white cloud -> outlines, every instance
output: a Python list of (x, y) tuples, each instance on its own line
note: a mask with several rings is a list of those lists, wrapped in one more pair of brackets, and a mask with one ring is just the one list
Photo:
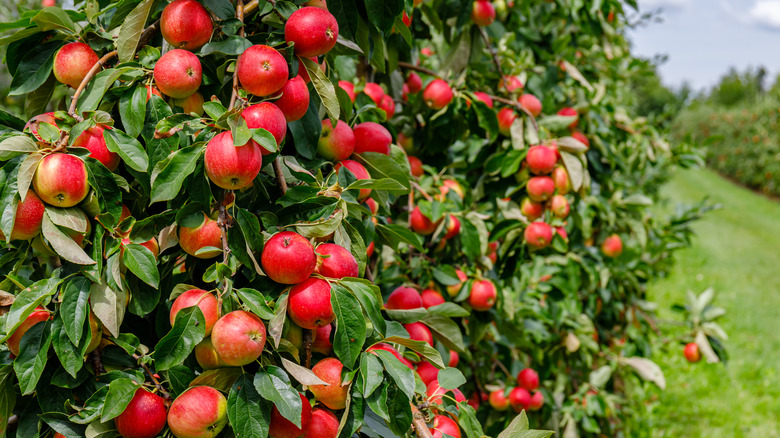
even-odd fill
[(750, 22), (768, 28), (780, 30), (780, 0), (757, 0), (747, 12), (747, 17)]
[(681, 8), (687, 6), (691, 3), (691, 0), (639, 0), (638, 3), (639, 7), (643, 10), (656, 9), (654, 8), (674, 9)]

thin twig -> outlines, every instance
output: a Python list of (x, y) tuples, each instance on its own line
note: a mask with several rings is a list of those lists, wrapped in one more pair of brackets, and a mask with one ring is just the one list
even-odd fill
[[(235, 201), (235, 194), (230, 190), (225, 190), (219, 205), (219, 215), (217, 221), (218, 226), (220, 227), (223, 253), (223, 263), (227, 265), (228, 263), (228, 257), (230, 250), (228, 244), (227, 231), (232, 225), (232, 220), (226, 208)], [(229, 287), (229, 283), (226, 279), (223, 284), (219, 299), (228, 292)]]
[(159, 392), (163, 394), (164, 398), (168, 400), (172, 399), (171, 395), (168, 393), (148, 366), (140, 361), (141, 357), (136, 354), (131, 355), (139, 364), (144, 370), (147, 374)]
[[(232, 91), (231, 96), (229, 107), (232, 110), (235, 106), (238, 96), (239, 81), (238, 78), (238, 70), (236, 65), (233, 77)], [(243, 25), (239, 28), (239, 36), (244, 37), (245, 33), (243, 23), (244, 17), (244, 7), (243, 0), (236, 0), (236, 11), (235, 16)]]
[(68, 111), (69, 115), (80, 122), (84, 119), (76, 113), (76, 108), (79, 97), (90, 81), (104, 65), (107, 61), (116, 56), (118, 52), (115, 50), (106, 54), (95, 63), (79, 85), (74, 94)]
[(273, 163), (273, 166), (279, 187), (284, 196), (287, 192), (288, 188), (287, 185), (281, 165), (281, 156), (277, 156)]
[(442, 77), (438, 73), (432, 70), (412, 64), (407, 62), (399, 61), (398, 66), (406, 69), (420, 72), (438, 78)]
[[(252, 0), (245, 5), (244, 6), (244, 15), (248, 15), (255, 11), (259, 6), (259, 0)], [(271, 1), (272, 4), (276, 2)]]
[(100, 358), (101, 356), (100, 348), (99, 348), (91, 352), (89, 356), (92, 363), (94, 372), (96, 376), (98, 376), (105, 373), (105, 369)]
[(313, 339), (313, 335), (312, 330), (308, 329), (303, 329), (302, 340), (302, 344), (304, 351), (304, 364), (306, 368), (310, 368), (311, 366), (312, 347)]
[(415, 432), (418, 438), (432, 438), (432, 435), (426, 423), (424, 416), (414, 404), (411, 404), (411, 407), (413, 415), (413, 420), (412, 425)]
[(477, 26), (491, 54), (494, 63), (501, 78), (501, 83), (503, 83), (504, 87), (507, 88), (507, 79), (503, 72), (498, 54), (490, 41), (489, 37), (486, 31), (482, 26)]
[(498, 96), (488, 95), (491, 99), (497, 102), (512, 106), (526, 114), (530, 119), (537, 133), (539, 130), (537, 122), (534, 116), (524, 107), (518, 102)]

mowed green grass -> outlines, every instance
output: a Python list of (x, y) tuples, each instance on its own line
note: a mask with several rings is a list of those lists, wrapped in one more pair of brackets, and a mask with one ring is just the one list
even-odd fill
[(675, 267), (669, 277), (653, 283), (650, 289), (651, 299), (661, 304), (660, 315), (662, 319), (680, 318), (668, 309), (671, 303), (684, 302), (686, 289), (698, 293), (710, 286), (716, 290), (716, 303), (729, 313), (719, 321), (730, 337), (726, 344), (730, 357), (728, 364), (687, 364), (682, 355), (682, 347), (675, 345), (656, 358), (665, 371), (668, 389), (660, 395), (660, 405), (654, 416), (654, 437), (729, 437), (780, 437), (780, 202), (765, 198), (724, 179), (708, 169), (679, 171), (664, 192), (676, 203), (692, 203), (706, 196), (724, 208), (710, 213), (694, 227), (697, 234), (692, 248), (679, 252)]

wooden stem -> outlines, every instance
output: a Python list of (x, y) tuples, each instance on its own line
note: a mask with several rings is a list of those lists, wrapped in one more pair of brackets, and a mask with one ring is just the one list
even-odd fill
[(484, 41), (490, 52), (494, 63), (501, 78), (501, 83), (503, 83), (505, 88), (507, 85), (506, 80), (501, 67), (500, 60), (496, 51), (491, 42), (487, 33), (483, 27), (477, 26), (482, 36)]
[(281, 156), (277, 156), (273, 163), (273, 166), (279, 187), (283, 195), (287, 193), (288, 187), (282, 170), (281, 163)]
[[(236, 11), (235, 16), (238, 20), (242, 22), (242, 26), (239, 29), (239, 36), (244, 37), (245, 31), (243, 26), (244, 14), (244, 5), (243, 0), (236, 0)], [(238, 82), (237, 67), (234, 73), (233, 78), (232, 92), (229, 107), (232, 110), (235, 106), (238, 96), (239, 80)]]
[(310, 368), (311, 366), (312, 347), (313, 339), (313, 335), (312, 330), (308, 329), (303, 329), (303, 334), (302, 341), (304, 352), (304, 364), (306, 368)]
[(140, 363), (140, 357), (136, 353), (131, 356), (137, 361), (147, 374), (159, 392), (163, 394), (163, 397), (167, 400), (173, 399), (170, 395), (161, 384), (155, 375), (147, 365), (143, 363)]
[(97, 61), (92, 67), (79, 85), (74, 94), (68, 111), (70, 116), (79, 121), (83, 121), (82, 117), (76, 113), (76, 108), (79, 97), (91, 80), (103, 66), (106, 62), (116, 56), (119, 53), (115, 50), (106, 54)]
[(412, 403), (411, 407), (413, 415), (413, 419), (412, 426), (417, 437), (420, 438), (432, 438), (432, 435), (426, 423), (424, 415), (420, 412), (418, 408)]
[(420, 72), (440, 79), (440, 75), (436, 72), (432, 70), (412, 64), (407, 62), (399, 61), (398, 64), (401, 67), (406, 69)]

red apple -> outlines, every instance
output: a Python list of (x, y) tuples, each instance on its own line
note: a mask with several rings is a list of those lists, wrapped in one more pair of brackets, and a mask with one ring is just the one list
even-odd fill
[(396, 349), (388, 344), (384, 343), (378, 343), (370, 347), (365, 351), (369, 352), (377, 350), (381, 350), (389, 352), (399, 360), (402, 364), (406, 365), (409, 369), (414, 370), (412, 363), (407, 359), (402, 356)]
[(509, 397), (510, 404), (513, 409), (517, 412), (521, 412), (523, 410), (527, 410), (531, 402), (531, 395), (527, 389), (520, 387), (516, 387), (510, 392)]
[(466, 399), (462, 392), (458, 389), (445, 389), (440, 387), (438, 380), (434, 380), (427, 385), (426, 390), (427, 395), (429, 400), (429, 403), (434, 404), (441, 405), (443, 398), (447, 392), (452, 392), (454, 395), (454, 397), (457, 402), (466, 401)]
[(458, 218), (452, 215), (448, 215), (448, 218), (446, 226), (446, 234), (444, 235), (444, 239), (450, 239), (458, 235), (460, 231), (460, 222)]
[(450, 349), (449, 354), (449, 360), (447, 366), (450, 367), (455, 367), (458, 365), (459, 361), (459, 354), (456, 352)]
[(373, 255), (375, 248), (375, 244), (372, 240), (367, 247), (366, 252), (368, 258), (369, 258)]
[(376, 152), (389, 155), (390, 151), (390, 146), (392, 142), (392, 136), (388, 130), (383, 126), (377, 123), (371, 122), (364, 122), (355, 126), (353, 130), (355, 141), (354, 153), (358, 154), (366, 152)]
[[(298, 69), (298, 75), (303, 79), (305, 83), (309, 83), (311, 79), (309, 75), (308, 71), (301, 61)], [(324, 73), (326, 70), (326, 65), (324, 61), (320, 65), (320, 70)], [(314, 56), (308, 58), (315, 63), (319, 63), (318, 57)]]
[(312, 345), (312, 351), (318, 353), (322, 354), (327, 356), (333, 353), (332, 344), (330, 340), (330, 336), (333, 328), (332, 323), (324, 326), (318, 327), (314, 333)]
[(407, 77), (406, 84), (409, 90), (409, 93), (414, 94), (419, 93), (422, 89), (423, 84), (422, 80), (418, 74), (414, 72), (410, 72)]
[(327, 53), (336, 45), (339, 29), (338, 24), (334, 16), (327, 11), (316, 7), (303, 7), (292, 14), (287, 21), (284, 28), (285, 40), (289, 43), (294, 43), (295, 55), (306, 57), (319, 56)]
[(76, 156), (62, 153), (54, 153), (43, 158), (39, 163), (33, 179), (33, 186), (36, 193), (43, 202), (56, 207), (71, 207), (79, 203), (86, 198), (90, 188), (88, 183), (86, 166), (84, 162)]
[(326, 243), (316, 247), (316, 252), (318, 256), (317, 268), (314, 271), (325, 277), (339, 279), (346, 277), (358, 277), (359, 272), (357, 261), (350, 251), (339, 245), (330, 243)]
[[(33, 190), (28, 190), (27, 194), (24, 200), (19, 202), (16, 208), (16, 213), (14, 219), (14, 224), (10, 236), (11, 240), (29, 240), (38, 235), (41, 231), (43, 215), (45, 211), (45, 206), (41, 200)], [(0, 232), (0, 239), (5, 240), (5, 236)]]
[(385, 305), (386, 309), (392, 309), (396, 310), (423, 308), (422, 297), (418, 291), (410, 287), (401, 286), (395, 289), (389, 296)]
[(308, 109), (310, 100), (309, 88), (303, 78), (299, 75), (287, 81), (281, 90), (282, 96), (273, 103), (283, 112), (287, 122), (300, 120), (306, 113)]
[(540, 218), (544, 212), (544, 208), (542, 204), (533, 201), (528, 198), (524, 198), (522, 202), (520, 208), (521, 212), (528, 220), (533, 221)]
[(377, 215), (379, 210), (379, 208), (378, 204), (374, 199), (370, 198), (369, 198), (364, 201), (364, 203), (371, 213), (373, 215)]
[(684, 350), (684, 355), (687, 361), (691, 363), (695, 363), (701, 360), (701, 354), (698, 345), (694, 342), (685, 345)]
[(559, 235), (566, 241), (568, 242), (568, 234), (565, 228), (565, 227), (560, 226), (562, 227), (557, 227), (555, 228), (555, 232)]
[(325, 358), (317, 363), (312, 369), (312, 372), (328, 385), (310, 385), (309, 388), (318, 401), (335, 410), (344, 409), (349, 390), (349, 385), (342, 386), (342, 373), (343, 365), (337, 358)]
[(573, 116), (577, 117), (568, 127), (573, 130), (577, 127), (578, 121), (578, 112), (573, 108), (569, 107), (565, 107), (560, 110), (557, 114), (561, 116)]
[(519, 97), (519, 102), (523, 108), (524, 108), (535, 117), (539, 117), (542, 112), (542, 104), (537, 97), (531, 94), (524, 94)]
[(513, 109), (509, 108), (502, 108), (497, 115), (499, 128), (499, 132), (503, 135), (509, 137), (511, 133), (510, 129), (512, 124), (517, 117), (517, 115)]
[(221, 361), (214, 347), (210, 336), (205, 338), (195, 346), (194, 351), (195, 356), (198, 363), (204, 370), (214, 369), (229, 366)]
[[(42, 0), (41, 2), (41, 6), (44, 8), (56, 6), (56, 0)], [(55, 433), (55, 438), (59, 438), (58, 435), (63, 435), (59, 433), (57, 433), (56, 435)]]
[(104, 125), (96, 125), (82, 132), (73, 142), (73, 147), (82, 147), (87, 149), (91, 152), (89, 156), (99, 161), (113, 172), (119, 166), (120, 158), (118, 154), (108, 150), (104, 136)]
[(530, 199), (535, 202), (543, 202), (551, 198), (555, 191), (555, 184), (552, 178), (548, 176), (536, 176), (530, 178), (527, 183), (526, 188)]
[(555, 188), (559, 194), (564, 195), (568, 193), (572, 189), (571, 184), (568, 173), (563, 166), (557, 166), (552, 173), (552, 179), (553, 179)]
[(415, 207), (413, 211), (409, 214), (409, 222), (411, 229), (419, 234), (425, 235), (429, 235), (433, 233), (436, 229), (440, 221), (434, 222), (432, 221), (420, 211), (419, 207)]
[[(474, 94), (477, 98), (480, 101), (490, 108), (494, 108), (494, 104), (492, 98), (486, 93), (479, 91), (475, 92), (474, 93)], [(485, 0), (477, 0), (480, 1), (487, 1)]]
[(544, 396), (540, 391), (534, 392), (528, 405), (528, 409), (531, 411), (538, 411), (543, 407), (544, 403)]
[(577, 140), (583, 144), (587, 147), (589, 147), (590, 143), (587, 137), (582, 133), (578, 131), (576, 131), (571, 134), (571, 137)]
[[(213, 258), (222, 253), (222, 235), (221, 230), (216, 221), (203, 214), (204, 220), (200, 225), (191, 228), (180, 226), (178, 231), (179, 239), (179, 244), (183, 251), (188, 254), (203, 259)], [(206, 247), (214, 247), (216, 249), (203, 252), (196, 255), (197, 251)]]
[(59, 49), (54, 58), (53, 67), (54, 76), (60, 82), (76, 89), (81, 83), (91, 68), (98, 62), (99, 58), (93, 49), (87, 44), (80, 42), (70, 42)]
[(319, 141), (317, 147), (318, 154), (327, 160), (338, 161), (345, 160), (354, 152), (355, 146), (355, 137), (352, 129), (348, 124), (338, 119), (335, 129), (328, 118), (322, 121), (322, 129)]
[(294, 323), (305, 329), (314, 329), (330, 324), (336, 318), (331, 303), (331, 287), (328, 281), (314, 277), (310, 278), (294, 286), (289, 292), (288, 305), (288, 314)]
[[(270, 132), (274, 137), (278, 147), (282, 144), (287, 132), (287, 122), (284, 114), (281, 109), (271, 102), (262, 102), (251, 106), (242, 111), (241, 115), (245, 120), (249, 129), (262, 128)], [(271, 152), (260, 146), (261, 153), (265, 156)], [(250, 143), (255, 143), (253, 139)]]
[(405, 12), (407, 11), (403, 11), (402, 17), (402, 21), (407, 28), (411, 26), (412, 18), (412, 16), (410, 16)]
[(53, 112), (48, 112), (35, 116), (28, 121), (23, 128), (24, 132), (30, 131), (37, 140), (42, 140), (38, 132), (38, 127), (40, 123), (47, 123), (54, 126), (56, 128), (57, 126), (56, 119)]
[(488, 26), (492, 24), (496, 16), (496, 11), (490, 0), (477, 0), (473, 3), (471, 15), (472, 21), (479, 26)]
[(534, 370), (530, 368), (525, 368), (519, 372), (517, 378), (517, 382), (520, 387), (524, 388), (529, 391), (533, 391), (539, 388), (539, 378), (538, 373)]
[(543, 145), (530, 146), (525, 159), (529, 169), (533, 173), (539, 175), (551, 173), (554, 169), (557, 162), (557, 155), (555, 151)]
[(285, 58), (275, 49), (266, 45), (253, 45), (244, 51), (237, 59), (236, 70), (241, 86), (249, 93), (259, 97), (270, 96), (281, 90), (287, 82), (289, 69)]
[(38, 323), (50, 319), (50, 314), (44, 307), (38, 306), (16, 329), (6, 342), (10, 351), (14, 356), (18, 356), (20, 352), (20, 342), (25, 333), (32, 327)]
[(510, 405), (509, 397), (505, 396), (505, 392), (504, 388), (499, 390), (496, 390), (490, 393), (489, 398), (489, 403), (495, 410), (500, 411), (504, 411), (508, 409)]
[(156, 85), (162, 93), (174, 98), (185, 98), (191, 95), (197, 91), (201, 84), (202, 78), (202, 69), (201, 64), (197, 56), (187, 50), (179, 49), (175, 49), (163, 54), (154, 67), (154, 79)]
[(503, 88), (505, 87), (507, 91), (511, 93), (517, 90), (523, 91), (524, 85), (521, 81), (517, 76), (508, 76), (499, 81), (499, 88)]
[[(370, 175), (363, 165), (356, 161), (352, 160), (342, 160), (334, 166), (334, 169), (337, 173), (342, 167), (346, 167), (349, 171), (353, 173), (355, 177), (359, 180), (367, 179), (371, 179)], [(358, 201), (366, 200), (370, 195), (372, 189), (360, 189)]]
[(188, 114), (193, 113), (197, 114), (198, 116), (202, 116), (204, 111), (203, 107), (204, 101), (203, 95), (199, 92), (196, 92), (187, 97), (180, 99), (173, 99), (173, 104), (178, 107), (182, 108), (183, 112)]
[(601, 247), (602, 251), (607, 257), (616, 258), (622, 253), (623, 247), (622, 241), (619, 235), (615, 234), (612, 234), (604, 240)]
[(379, 108), (385, 112), (386, 118), (388, 120), (392, 118), (395, 112), (395, 103), (391, 96), (385, 95), (382, 99), (380, 103)]
[(445, 81), (441, 79), (435, 79), (427, 85), (423, 93), (423, 98), (427, 106), (435, 110), (439, 110), (447, 106), (452, 100), (454, 96), (453, 92), (449, 84)]
[(414, 322), (416, 323), (404, 324), (404, 328), (408, 331), (411, 340), (427, 342), (433, 348), (433, 336), (430, 330), (427, 326), (420, 322)]
[(161, 433), (166, 424), (167, 412), (163, 398), (150, 392), (143, 388), (138, 388), (135, 393), (132, 399), (123, 412), (114, 419), (114, 423), (119, 434), (124, 438), (153, 438), (157, 436)]
[(214, 325), (220, 317), (220, 304), (216, 297), (210, 292), (200, 289), (191, 289), (178, 296), (171, 307), (170, 316), (170, 324), (174, 325), (176, 315), (180, 310), (197, 305), (203, 313), (205, 321), (205, 332), (206, 336), (210, 335)]
[(237, 310), (227, 314), (219, 319), (213, 327), (211, 338), (213, 346), (220, 360), (229, 366), (243, 366), (253, 362), (259, 358), (262, 353), (266, 340), (266, 329), (264, 323), (255, 315), (249, 312), (241, 310)]
[(562, 195), (554, 195), (550, 201), (550, 209), (553, 213), (555, 217), (562, 219), (568, 217), (570, 211), (570, 207), (568, 202), (566, 198)]
[(261, 263), (265, 274), (274, 281), (284, 284), (295, 284), (300, 283), (309, 278), (316, 268), (317, 260), (313, 245), (301, 235), (291, 231), (283, 231), (274, 235), (266, 242), (261, 257)]
[(303, 438), (337, 438), (340, 421), (330, 410), (319, 407), (315, 407), (312, 412), (312, 418), (311, 423)]
[(412, 152), (413, 148), (413, 138), (405, 135), (403, 132), (399, 132), (397, 136), (397, 142), (407, 153)]
[(493, 307), (497, 299), (498, 294), (495, 286), (492, 281), (485, 279), (477, 280), (472, 283), (470, 294), (468, 298), (468, 302), (474, 310), (481, 311), (487, 311)]
[[(425, 57), (429, 57), (434, 55), (436, 53), (429, 47), (422, 47), (424, 48), (420, 49), (420, 54)], [(423, 3), (422, 2), (423, 0), (415, 0), (415, 2)]]
[(367, 95), (374, 103), (378, 107), (380, 106), (383, 98), (386, 94), (383, 88), (379, 84), (371, 82), (367, 82), (363, 89), (363, 93)]
[(468, 279), (467, 275), (462, 271), (456, 268), (456, 274), (459, 278), (460, 282), (456, 284), (447, 286), (447, 291), (450, 296), (454, 296), (458, 294), (463, 285)]
[(268, 435), (269, 438), (297, 438), (303, 436), (310, 426), (312, 418), (312, 410), (310, 402), (303, 394), (299, 394), (302, 402), (301, 423), (301, 427), (297, 427), (295, 424), (283, 417), (275, 405), (272, 410), (270, 424)]
[(226, 190), (238, 190), (252, 186), (262, 167), (262, 155), (261, 148), (254, 140), (240, 146), (235, 146), (231, 131), (224, 131), (212, 138), (207, 144), (204, 156), (204, 163), (207, 175), (214, 184)]
[(422, 291), (421, 296), (423, 307), (428, 308), (445, 303), (445, 299), (440, 292), (430, 289), (426, 289)]
[(164, 39), (175, 48), (196, 51), (209, 42), (213, 29), (211, 17), (207, 10), (197, 0), (175, 0), (166, 6), (160, 18), (160, 31)]
[(551, 243), (553, 236), (553, 230), (551, 226), (543, 222), (533, 222), (528, 225), (524, 231), (524, 237), (526, 242), (530, 248), (538, 250), (546, 247)]
[(171, 405), (168, 414), (168, 425), (172, 433), (178, 438), (216, 438), (228, 422), (227, 409), (227, 401), (223, 394), (215, 389), (207, 386), (196, 386), (187, 390), (178, 396)]
[(337, 82), (340, 88), (341, 87), (348, 95), (353, 103), (355, 102), (356, 94), (354, 90), (355, 87), (353, 83), (347, 81), (341, 80)]
[(440, 370), (429, 362), (424, 360), (419, 362), (416, 366), (416, 371), (420, 377), (423, 383), (427, 386), (432, 382), (438, 380), (438, 374)]
[[(434, 417), (433, 428), (430, 430), (433, 438), (442, 438), (445, 434), (455, 438), (461, 438), (461, 433), (457, 423), (449, 417), (444, 415), (437, 415)], [(480, 1), (488, 2), (484, 0), (477, 0)]]

